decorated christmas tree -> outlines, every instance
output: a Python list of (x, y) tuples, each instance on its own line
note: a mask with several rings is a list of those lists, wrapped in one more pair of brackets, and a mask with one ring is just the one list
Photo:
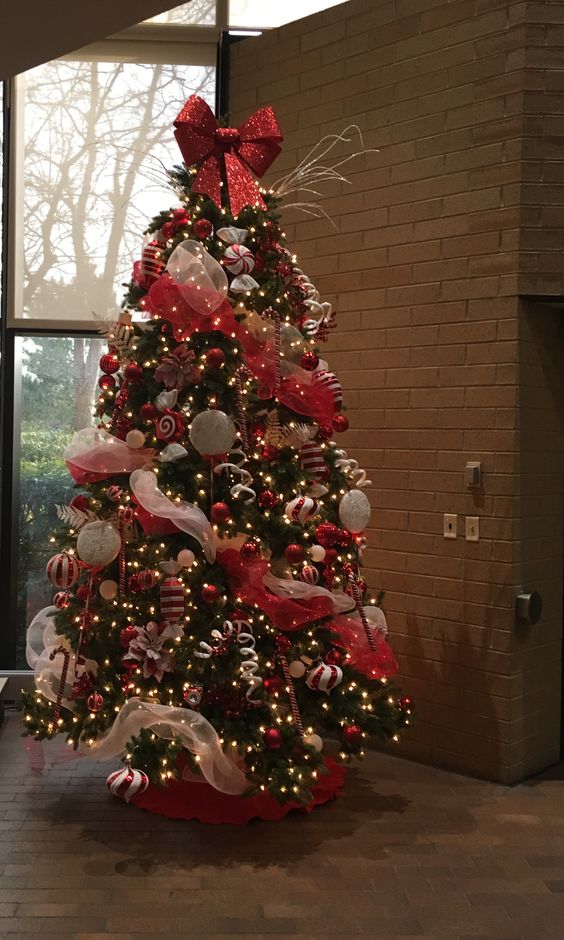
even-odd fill
[(362, 753), (366, 740), (394, 738), (409, 721), (411, 700), (398, 697), (389, 681), (398, 668), (386, 638), (386, 619), (362, 577), (362, 554), (370, 512), (366, 474), (333, 438), (348, 428), (341, 387), (318, 350), (335, 325), (335, 317), (285, 244), (279, 216), (286, 194), (331, 171), (312, 158), (268, 191), (256, 184), (279, 153), (282, 137), (273, 110), (262, 107), (239, 128), (220, 127), (203, 99), (191, 97), (174, 123), (184, 164), (169, 173), (176, 204), (152, 219), (117, 322), (107, 328), (108, 350), (101, 358), (96, 426), (77, 432), (64, 455), (78, 494), (57, 512), (62, 523), (46, 573), (56, 590), (52, 605), (39, 613), (28, 631), (28, 656), (36, 677), (36, 690), (24, 702), (27, 733), (39, 740), (63, 734), (70, 746), (93, 758), (123, 757), (124, 767), (107, 778), (111, 791), (142, 806), (177, 815), (210, 817), (205, 807), (222, 795), (243, 805), (242, 816), (275, 814), (271, 807), (310, 806), (337, 792), (343, 774), (338, 764)]

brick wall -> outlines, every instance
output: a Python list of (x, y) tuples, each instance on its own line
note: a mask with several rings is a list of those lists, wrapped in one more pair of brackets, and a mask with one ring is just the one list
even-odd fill
[[(539, 641), (535, 631), (515, 631), (514, 594), (524, 578), (537, 576), (540, 549), (531, 507), (542, 488), (543, 453), (539, 451), (523, 492), (521, 485), (520, 441), (535, 435), (533, 410), (521, 421), (520, 352), (531, 353), (526, 377), (527, 386), (543, 378), (537, 409), (551, 405), (553, 424), (560, 422), (558, 393), (548, 388), (538, 361), (544, 336), (527, 330), (531, 310), (520, 307), (517, 292), (525, 271), (545, 265), (532, 234), (537, 224), (522, 232), (523, 221), (541, 218), (541, 191), (552, 212), (550, 195), (541, 185), (533, 142), (523, 140), (538, 125), (538, 115), (548, 100), (534, 97), (528, 8), (541, 6), (511, 0), (354, 0), (233, 47), (230, 83), (232, 116), (236, 121), (262, 103), (275, 106), (286, 139), (270, 181), (295, 165), (322, 136), (354, 123), (362, 129), (366, 145), (380, 150), (359, 159), (349, 169), (351, 185), (334, 187), (323, 205), (337, 225), (336, 231), (326, 222), (286, 210), (285, 230), (304, 268), (339, 314), (339, 328), (326, 349), (346, 389), (351, 427), (342, 442), (369, 472), (374, 512), (367, 556), (369, 586), (384, 589), (392, 642), (401, 660), (402, 685), (418, 702), (417, 725), (399, 747), (402, 754), (506, 782), (557, 759), (561, 609), (556, 604), (558, 566), (562, 569), (561, 515), (551, 521), (551, 628), (549, 644)], [(464, 467), (467, 460), (483, 461), (484, 488), (475, 494), (464, 487)], [(464, 541), (465, 515), (479, 515), (481, 537), (478, 543)], [(535, 698), (542, 674), (542, 656), (551, 654), (550, 693)], [(458, 513), (458, 540), (444, 540), (443, 513)], [(555, 501), (560, 499), (554, 458), (550, 478)], [(537, 172), (537, 190), (528, 190), (528, 173)], [(535, 100), (537, 125), (525, 109)]]

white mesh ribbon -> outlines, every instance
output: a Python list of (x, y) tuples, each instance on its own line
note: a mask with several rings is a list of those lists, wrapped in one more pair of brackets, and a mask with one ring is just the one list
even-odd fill
[(76, 432), (64, 452), (64, 458), (72, 472), (73, 467), (86, 472), (104, 476), (130, 472), (151, 462), (154, 456), (154, 450), (143, 448), (131, 448), (123, 441), (115, 437), (104, 429), (89, 427)]
[(145, 701), (135, 697), (127, 701), (116, 716), (112, 727), (105, 735), (98, 737), (90, 747), (84, 749), (85, 754), (97, 759), (107, 759), (121, 754), (126, 748), (128, 741), (145, 729), (166, 740), (177, 740), (198, 759), (198, 765), (205, 779), (216, 789), (226, 794), (239, 795), (249, 787), (246, 778), (242, 771), (224, 754), (216, 731), (202, 714), (187, 708), (173, 707)]
[(194, 309), (201, 314), (209, 314), (216, 310), (226, 297), (228, 290), (228, 279), (223, 267), (213, 258), (199, 242), (192, 240), (185, 240), (177, 246), (171, 255), (167, 263), (167, 271), (177, 282), (190, 290), (187, 298)]
[(198, 507), (184, 501), (172, 501), (159, 489), (155, 474), (146, 470), (135, 470), (130, 476), (130, 486), (136, 500), (145, 510), (158, 518), (170, 520), (178, 529), (196, 538), (202, 547), (208, 561), (212, 563), (215, 559), (215, 550), (212, 526), (206, 516)]
[[(57, 611), (56, 607), (48, 606), (38, 612), (28, 628), (26, 638), (26, 658), (29, 665), (34, 671), (36, 689), (49, 701), (56, 702), (65, 658), (63, 653), (57, 653), (51, 660), (51, 654), (62, 648), (69, 652), (69, 662), (62, 704), (67, 709), (74, 710), (74, 703), (71, 697), (75, 673), (76, 657), (67, 639), (57, 634), (53, 618)], [(84, 670), (96, 676), (99, 665), (93, 660), (86, 660)]]
[(340, 613), (350, 610), (354, 607), (354, 600), (343, 592), (337, 591), (332, 592), (322, 587), (291, 579), (278, 578), (268, 572), (263, 578), (263, 582), (268, 589), (278, 597), (299, 601), (310, 599), (315, 596), (327, 597), (331, 600), (335, 613)]

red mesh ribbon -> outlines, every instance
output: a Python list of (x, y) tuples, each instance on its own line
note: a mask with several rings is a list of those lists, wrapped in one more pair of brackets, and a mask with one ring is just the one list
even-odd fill
[(217, 206), (221, 208), (221, 182), (223, 169), (226, 178), (230, 205), (233, 215), (237, 216), (246, 205), (266, 208), (256, 183), (249, 171), (253, 172), (257, 177), (262, 177), (280, 151), (280, 144), (283, 138), (273, 110), (269, 107), (260, 108), (238, 128), (219, 128), (213, 113), (205, 101), (197, 95), (192, 95), (185, 104), (174, 122), (176, 138), (186, 165), (200, 164), (200, 168), (193, 184), (193, 191), (207, 194)]
[(334, 643), (343, 645), (347, 652), (347, 663), (359, 672), (369, 678), (375, 680), (394, 675), (398, 672), (398, 664), (391, 648), (382, 634), (376, 628), (372, 632), (374, 650), (369, 644), (364, 625), (360, 619), (348, 616), (341, 616), (334, 619), (328, 627), (335, 635)]
[(330, 597), (315, 596), (308, 599), (296, 600), (280, 598), (270, 592), (263, 583), (263, 577), (269, 570), (267, 560), (261, 559), (249, 565), (242, 562), (239, 552), (231, 548), (217, 553), (217, 560), (227, 573), (231, 592), (241, 599), (244, 604), (255, 605), (266, 614), (274, 626), (285, 632), (298, 630), (306, 624), (328, 616), (333, 612), (333, 605)]

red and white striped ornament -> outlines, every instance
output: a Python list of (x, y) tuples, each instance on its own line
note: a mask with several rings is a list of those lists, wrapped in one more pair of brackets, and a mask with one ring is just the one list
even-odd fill
[(155, 586), (157, 579), (155, 572), (149, 569), (146, 569), (139, 572), (137, 576), (138, 580), (139, 586), (141, 590), (146, 591), (151, 590)]
[(307, 673), (306, 683), (310, 689), (326, 692), (327, 694), (335, 687), (341, 683), (343, 676), (342, 670), (337, 666), (328, 664), (321, 662)]
[(137, 794), (143, 793), (147, 788), (149, 784), (149, 779), (145, 773), (127, 765), (118, 771), (111, 773), (108, 777), (106, 783), (111, 794), (119, 797), (127, 803)]
[(158, 241), (152, 240), (144, 248), (142, 252), (141, 265), (141, 270), (146, 282), (150, 283), (155, 281), (165, 271), (165, 264), (163, 260), (163, 247)]
[(55, 594), (53, 598), (53, 602), (54, 606), (58, 609), (63, 609), (67, 608), (70, 604), (71, 600), (71, 596), (68, 592), (60, 591)]
[(297, 522), (303, 525), (311, 519), (318, 512), (318, 504), (316, 500), (306, 496), (300, 496), (286, 503), (284, 510), (285, 516), (293, 522)]
[(120, 486), (113, 484), (107, 488), (106, 494), (110, 500), (114, 502), (118, 502), (121, 498), (123, 494), (123, 490)]
[(312, 475), (315, 480), (321, 480), (326, 478), (328, 472), (328, 468), (324, 460), (322, 450), (319, 444), (314, 441), (309, 441), (300, 449), (300, 466), (302, 470)]
[(326, 370), (321, 369), (316, 371), (312, 375), (313, 384), (328, 388), (333, 394), (335, 410), (340, 412), (343, 402), (343, 396), (342, 387), (335, 374)]
[(242, 245), (234, 244), (228, 247), (224, 253), (223, 262), (224, 267), (233, 275), (248, 274), (255, 268), (255, 259), (250, 249)]
[(46, 567), (46, 573), (48, 578), (53, 585), (58, 588), (67, 589), (73, 585), (78, 578), (80, 571), (80, 565), (76, 558), (66, 553), (58, 553), (49, 560)]
[(319, 572), (317, 568), (312, 565), (306, 564), (301, 570), (299, 574), (300, 580), (307, 584), (314, 585), (318, 583), (319, 577)]
[(184, 588), (182, 583), (177, 577), (168, 577), (160, 584), (160, 607), (163, 618), (168, 622), (175, 623), (183, 617), (185, 608), (184, 597)]

